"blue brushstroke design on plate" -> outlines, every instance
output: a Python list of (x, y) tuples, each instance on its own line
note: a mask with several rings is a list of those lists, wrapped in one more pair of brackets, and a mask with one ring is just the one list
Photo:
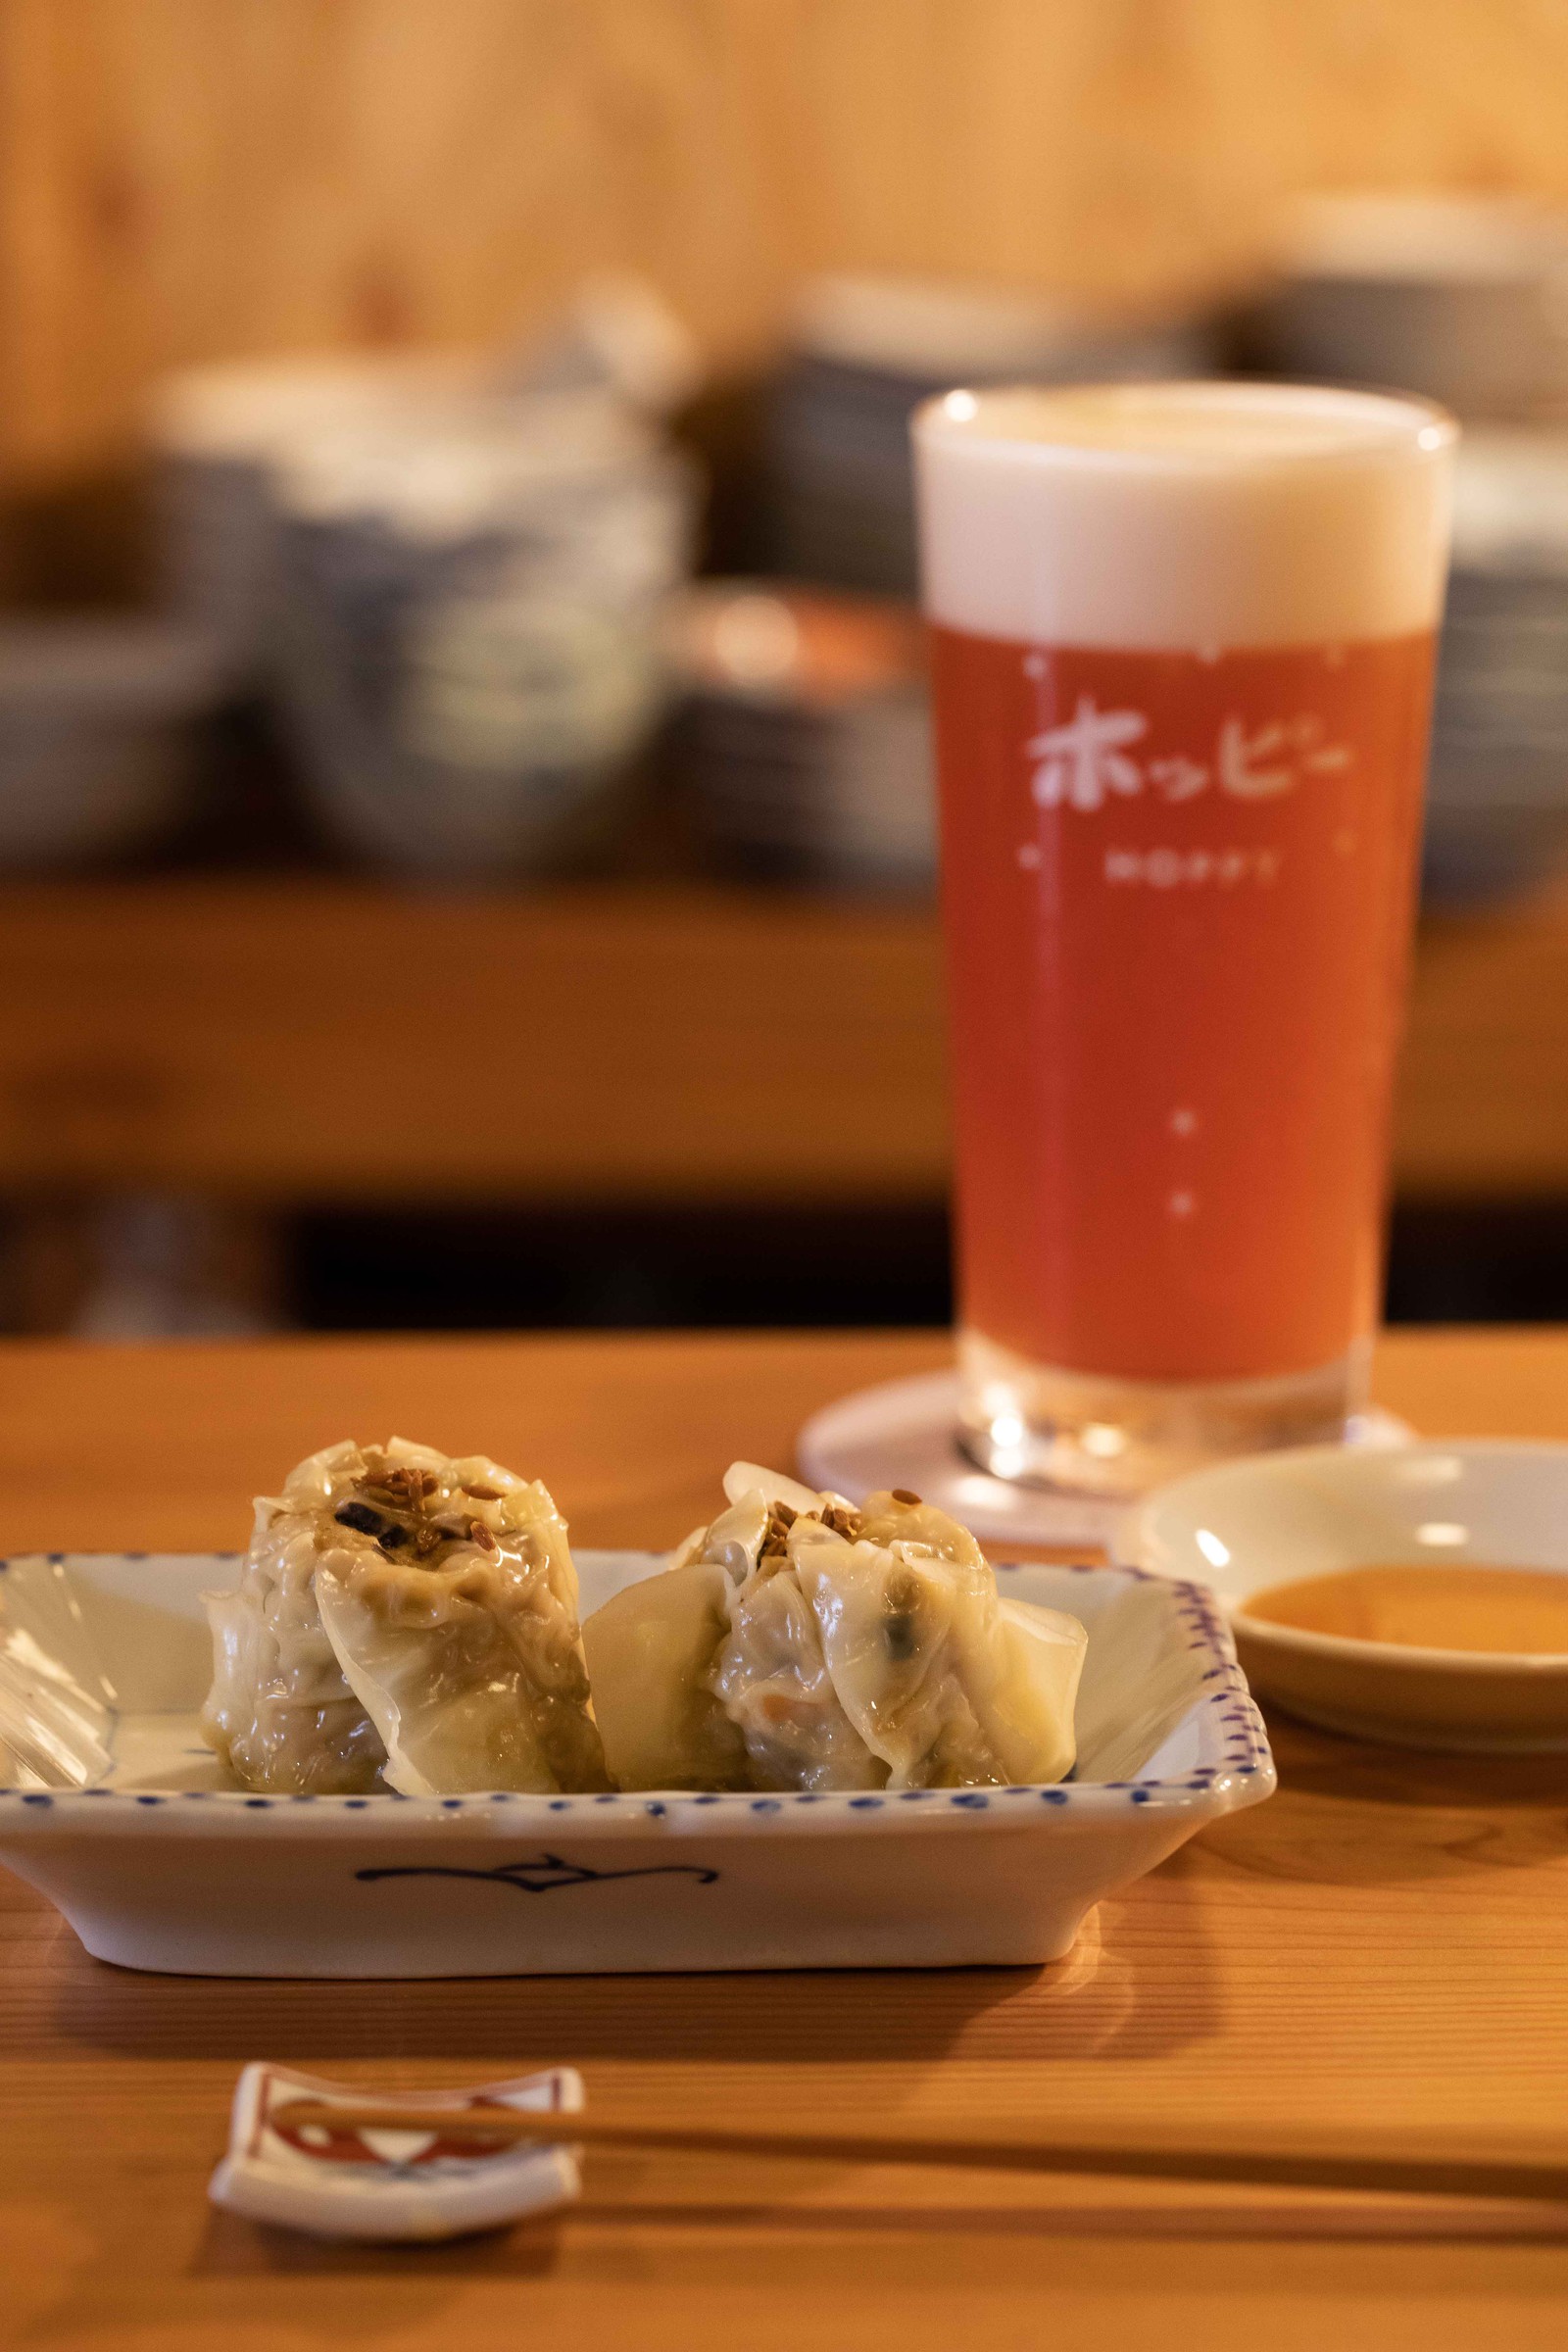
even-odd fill
[(355, 1872), (356, 1880), (368, 1883), (390, 1879), (422, 1878), (466, 1879), (506, 1886), (527, 1894), (542, 1894), (605, 1882), (667, 1876), (686, 1876), (703, 1886), (713, 1885), (721, 1874), (707, 1866), (666, 1864), (605, 1871), (571, 1863), (548, 1852), (535, 1861), (522, 1860), (487, 1869), (435, 1865), (366, 1867)]

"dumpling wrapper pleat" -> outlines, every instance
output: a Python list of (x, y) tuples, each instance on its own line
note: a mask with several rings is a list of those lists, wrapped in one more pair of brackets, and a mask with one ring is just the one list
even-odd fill
[(562, 1694), (545, 1690), (496, 1620), (470, 1604), (424, 1627), (382, 1612), (347, 1582), (323, 1568), (317, 1573), (317, 1594), (322, 1624), (345, 1677), (387, 1749), (383, 1776), (389, 1788), (409, 1796), (494, 1789), (544, 1792), (608, 1787), (597, 1731), (584, 1711), (586, 1689)]
[[(1000, 1598), (994, 1573), (970, 1532), (932, 1505), (882, 1493), (858, 1509), (752, 1463), (735, 1462), (723, 1479), (727, 1507), (678, 1548), (668, 1569), (620, 1592), (583, 1627), (597, 1711), (612, 1771), (623, 1788), (735, 1787), (812, 1790), (1054, 1783), (1073, 1767), (1074, 1706), (1088, 1637), (1076, 1617)], [(715, 1701), (730, 1737), (714, 1721)]]
[(871, 1789), (884, 1786), (888, 1771), (863, 1740), (840, 1693), (810, 1603), (794, 1576), (784, 1573), (754, 1580), (731, 1598), (729, 1630), (711, 1668), (711, 1687), (745, 1741), (754, 1788), (771, 1790)]
[(204, 1734), (243, 1787), (333, 1794), (388, 1787), (408, 1794), (488, 1789), (605, 1789), (609, 1784), (589, 1697), (577, 1617), (577, 1582), (564, 1524), (546, 1489), (478, 1454), (454, 1458), (396, 1438), (374, 1447), (344, 1441), (297, 1465), (279, 1496), (260, 1498), (251, 1545), (233, 1592), (206, 1595), (214, 1644), (214, 1680), (202, 1719)]
[(886, 1548), (831, 1539), (791, 1547), (796, 1576), (811, 1607), (835, 1691), (858, 1737), (886, 1765), (891, 1788), (1054, 1782), (1070, 1768), (1074, 1758), (1073, 1703), (1088, 1639), (1081, 1622), (1062, 1613), (999, 1601), (990, 1565), (922, 1557), (903, 1542)]
[(582, 1626), (585, 1656), (609, 1771), (619, 1787), (630, 1789), (743, 1788), (749, 1785), (745, 1742), (706, 1681), (716, 1649), (727, 1630), (728, 1574), (722, 1562), (697, 1561), (675, 1567), (622, 1591), (590, 1616)]

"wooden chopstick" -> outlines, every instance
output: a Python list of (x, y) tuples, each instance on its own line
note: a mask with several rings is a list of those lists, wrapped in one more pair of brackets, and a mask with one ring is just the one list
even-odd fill
[(1238, 2133), (1225, 2144), (1042, 2141), (911, 2132), (895, 2135), (714, 2128), (706, 2124), (657, 2123), (566, 2112), (434, 2108), (373, 2101), (353, 2106), (300, 2097), (270, 2109), (270, 2124), (332, 2129), (429, 2132), (489, 2145), (537, 2142), (870, 2165), (915, 2165), (1023, 2173), (1086, 2174), (1392, 2193), (1568, 2202), (1568, 2156), (1545, 2159), (1484, 2152), (1432, 2156), (1411, 2145), (1306, 2148), (1252, 2143)]

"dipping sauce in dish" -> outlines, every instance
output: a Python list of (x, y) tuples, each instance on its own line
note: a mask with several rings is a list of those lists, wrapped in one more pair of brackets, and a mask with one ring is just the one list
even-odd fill
[(1568, 1573), (1458, 1563), (1442, 1566), (1423, 1564), (1369, 1565), (1287, 1582), (1254, 1592), (1241, 1605), (1241, 1614), (1283, 1627), (1354, 1640), (1467, 1652), (1568, 1655)]

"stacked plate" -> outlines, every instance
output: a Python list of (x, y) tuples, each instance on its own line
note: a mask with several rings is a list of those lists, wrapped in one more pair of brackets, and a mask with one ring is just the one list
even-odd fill
[(8, 617), (0, 627), (0, 865), (46, 866), (121, 854), (155, 837), (181, 815), (192, 779), (198, 723), (220, 701), (221, 665), (210, 641), (182, 624), (122, 617), (86, 618)]
[(673, 610), (667, 639), (674, 673), (685, 699), (680, 720), (682, 765), (705, 836), (727, 862), (770, 877), (927, 887), (935, 862), (931, 739), (921, 633), (916, 614), (906, 606), (764, 581), (710, 582), (689, 592)]
[(830, 276), (810, 283), (799, 304), (789, 349), (772, 395), (769, 436), (779, 568), (786, 573), (852, 588), (911, 596), (917, 583), (908, 416), (919, 400), (954, 385), (1010, 380), (1060, 381), (1204, 373), (1214, 362), (1206, 330), (1195, 319), (1127, 325), (1033, 298), (983, 287), (892, 277)]
[(1257, 315), (1262, 356), (1271, 370), (1284, 375), (1396, 387), (1436, 398), (1462, 417), (1522, 418), (1537, 416), (1568, 400), (1568, 213), (1527, 199), (1344, 193), (1301, 198), (1281, 226), (1279, 278)]
[(1457, 458), (1453, 558), (1436, 698), (1425, 858), (1428, 899), (1457, 901), (1518, 889), (1568, 864), (1568, 212), (1524, 198), (1345, 193), (1300, 198), (1281, 225), (1278, 277), (1251, 318), (1254, 354), (1272, 371), (1294, 376), (1383, 385), (1421, 393), (1453, 409), (1465, 423)]
[(1568, 867), (1568, 431), (1470, 428), (1460, 442), (1455, 488), (1454, 552), (1439, 673), (1427, 823), (1426, 881), (1429, 897), (1453, 900), (1506, 892)]

